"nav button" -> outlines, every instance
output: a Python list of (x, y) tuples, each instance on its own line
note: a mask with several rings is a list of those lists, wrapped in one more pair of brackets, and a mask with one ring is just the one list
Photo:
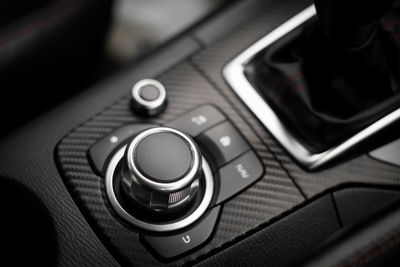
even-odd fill
[(174, 234), (165, 236), (155, 236), (143, 234), (142, 237), (143, 241), (147, 243), (153, 250), (163, 258), (167, 259), (176, 257), (189, 251), (199, 246), (205, 242), (209, 239), (212, 233), (216, 223), (220, 209), (220, 206), (215, 207), (196, 225), (184, 232)]
[(262, 164), (256, 155), (253, 151), (249, 151), (244, 154), (238, 158), (221, 168), (218, 175), (220, 182), (220, 186), (219, 193), (217, 199), (216, 204), (220, 203), (243, 190), (260, 178), (263, 175), (264, 169)]

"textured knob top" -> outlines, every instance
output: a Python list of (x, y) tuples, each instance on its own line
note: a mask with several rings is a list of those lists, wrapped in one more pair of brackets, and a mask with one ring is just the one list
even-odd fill
[(193, 159), (192, 158), (192, 152), (189, 146), (185, 140), (176, 134), (169, 132), (160, 132), (160, 133), (149, 135), (143, 138), (137, 145), (133, 158), (140, 172), (145, 176), (155, 181), (163, 183), (173, 182), (182, 178), (190, 171)]
[(197, 191), (199, 184), (199, 179), (201, 172), (201, 155), (195, 143), (190, 137), (183, 133), (174, 129), (165, 127), (159, 127), (146, 130), (135, 137), (131, 142), (127, 148), (125, 156), (126, 160), (122, 182), (122, 187), (129, 198), (151, 210), (160, 211), (164, 211), (171, 210), (189, 203)]

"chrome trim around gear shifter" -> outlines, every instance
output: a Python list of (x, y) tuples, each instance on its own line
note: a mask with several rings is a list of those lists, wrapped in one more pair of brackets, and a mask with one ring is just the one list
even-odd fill
[(291, 155), (304, 167), (310, 171), (322, 166), (345, 152), (359, 143), (367, 139), (400, 118), (400, 108), (399, 108), (378, 120), (340, 144), (320, 153), (312, 153), (295, 138), (281, 121), (273, 110), (258, 92), (252, 86), (245, 76), (244, 71), (245, 66), (260, 52), (282, 37), (298, 27), (316, 15), (315, 8), (313, 4), (289, 20), (261, 39), (247, 49), (236, 57), (225, 66), (223, 70), (223, 75), (227, 82), (235, 92), (268, 130)]

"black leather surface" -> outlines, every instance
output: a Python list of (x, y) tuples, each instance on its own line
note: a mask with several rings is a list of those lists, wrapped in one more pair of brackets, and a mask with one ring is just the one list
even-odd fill
[(216, 256), (210, 258), (197, 265), (199, 266), (286, 266), (290, 264), (303, 256), (303, 253), (322, 241), (340, 228), (340, 225), (335, 212), (333, 203), (330, 193), (320, 199), (316, 200), (305, 207), (282, 219), (266, 228), (259, 231), (236, 245), (225, 250)]
[(398, 200), (385, 210), (381, 212), (370, 222), (362, 224), (333, 238), (328, 244), (325, 244), (324, 249), (317, 255), (309, 258), (305, 264), (300, 266), (339, 266), (343, 267), (352, 266), (394, 266), (399, 266), (400, 262), (398, 255), (400, 247), (400, 219), (399, 198)]
[[(0, 236), (1, 234), (0, 244), (2, 248), (1, 256), (3, 264), (8, 263), (14, 266), (41, 266), (46, 267), (55, 266), (58, 261), (58, 254), (57, 239), (55, 234), (54, 223), (43, 202), (32, 192), (24, 186), (10, 179), (4, 177), (0, 177), (0, 209), (2, 214), (2, 218), (0, 222)], [(19, 256), (23, 251), (24, 257)]]
[[(59, 67), (60, 63), (65, 60), (67, 55), (72, 56), (81, 52), (78, 50), (86, 50), (88, 44), (93, 45), (93, 40), (98, 40), (99, 36), (104, 30), (104, 24), (111, 8), (111, 0), (101, 0), (97, 1), (87, 0), (60, 0), (56, 1), (51, 1), (29, 12), (25, 10), (26, 15), (16, 20), (11, 21), (0, 28), (0, 73), (15, 74), (15, 70), (19, 70), (19, 75), (28, 76), (39, 73), (35, 67), (39, 67), (42, 75), (52, 68)], [(4, 6), (0, 6), (4, 12), (7, 11), (7, 4)], [(23, 4), (19, 8), (24, 9)], [(46, 65), (51, 63), (54, 65)]]
[[(54, 226), (57, 238), (58, 253), (58, 266), (117, 266), (116, 261), (112, 258), (107, 250), (98, 240), (96, 236), (83, 217), (64, 186), (56, 168), (53, 155), (55, 145), (65, 132), (76, 123), (76, 120), (81, 118), (81, 114), (76, 114), (71, 110), (63, 115), (68, 117), (71, 124), (58, 124), (59, 120), (54, 117), (41, 118), (41, 123), (24, 127), (21, 131), (10, 136), (0, 144), (0, 172), (2, 176), (7, 176), (30, 189), (46, 206), (51, 217), (54, 221)], [(27, 225), (30, 220), (35, 220), (35, 217), (26, 218)], [(82, 108), (75, 111), (82, 111)]]
[[(0, 26), (0, 86), (2, 90), (2, 97), (0, 101), (0, 118), (8, 129), (17, 126), (26, 121), (53, 107), (66, 98), (74, 94), (89, 82), (97, 63), (110, 17), (112, 0), (60, 0), (44, 1), (36, 0), (29, 4), (20, 1), (16, 4), (8, 5), (8, 1), (0, 3), (0, 10), (12, 16), (8, 22)], [(22, 107), (10, 120), (6, 110), (16, 107)], [(24, 13), (19, 16), (14, 16), (10, 13), (15, 9)]]
[(377, 214), (381, 210), (383, 209), (400, 196), (398, 191), (373, 188), (346, 188), (334, 192), (333, 195), (340, 221), (343, 226), (350, 226), (365, 220)]

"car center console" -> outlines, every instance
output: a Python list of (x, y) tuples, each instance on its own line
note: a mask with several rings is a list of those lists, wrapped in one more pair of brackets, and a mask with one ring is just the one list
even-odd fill
[[(277, 130), (292, 131), (290, 126), (272, 123), (280, 118), (272, 104), (262, 97), (250, 98), (256, 93), (244, 90), (250, 85), (236, 81), (246, 78), (235, 66), (249, 62), (249, 58), (242, 62), (250, 47), (269, 40), (277, 28), (284, 27), (287, 33), (301, 26), (301, 22), (287, 29), (287, 21), (313, 19), (315, 12), (310, 1), (254, 1), (235, 3), (166, 47), (133, 69), (114, 77), (5, 140), (0, 158), (0, 176), (13, 178), (40, 195), (41, 200), (47, 204), (57, 230), (61, 266), (82, 263), (99, 266), (125, 265), (130, 266), (244, 264), (279, 266), (293, 263), (332, 235), (373, 215), (398, 197), (400, 182), (398, 143), (392, 133), (365, 146), (347, 146), (348, 139), (344, 139), (316, 157), (297, 139), (290, 138), (282, 139)], [(386, 121), (390, 133), (395, 131), (397, 115)], [(362, 135), (364, 141), (373, 134)]]

